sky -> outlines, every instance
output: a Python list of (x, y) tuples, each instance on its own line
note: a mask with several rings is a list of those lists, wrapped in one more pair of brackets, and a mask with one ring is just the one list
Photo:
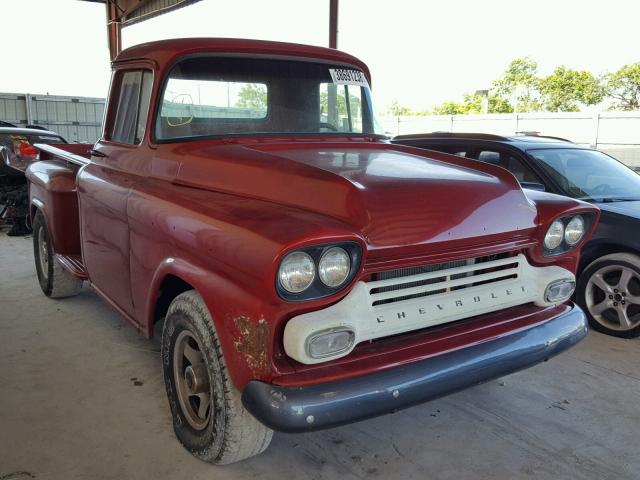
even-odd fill
[[(445, 100), (460, 100), (463, 93), (488, 88), (494, 78), (498, 78), (512, 59), (527, 55), (538, 61), (541, 74), (549, 74), (557, 65), (590, 70), (597, 74), (615, 70), (623, 65), (640, 61), (637, 20), (640, 16), (640, 2), (636, 0), (445, 0), (367, 0), (340, 0), (338, 48), (363, 59), (371, 68), (373, 93), (378, 110), (383, 110), (394, 100), (415, 110), (425, 110)], [(110, 72), (104, 5), (74, 0), (0, 0), (0, 17), (3, 21), (3, 51), (0, 59), (0, 92), (71, 95), (98, 97), (106, 96)], [(148, 41), (176, 37), (210, 36), (266, 39), (326, 46), (328, 41), (329, 0), (204, 0), (193, 5), (123, 29), (124, 47)]]

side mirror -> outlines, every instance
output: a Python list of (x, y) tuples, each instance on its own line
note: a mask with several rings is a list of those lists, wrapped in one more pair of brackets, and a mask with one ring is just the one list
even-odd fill
[(543, 192), (547, 190), (546, 189), (544, 185), (540, 183), (534, 182), (520, 182), (521, 187), (524, 188)]

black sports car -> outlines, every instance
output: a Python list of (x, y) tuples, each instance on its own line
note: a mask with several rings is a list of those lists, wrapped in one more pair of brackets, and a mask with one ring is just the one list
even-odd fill
[(24, 170), (28, 164), (36, 159), (37, 151), (33, 146), (35, 143), (52, 144), (68, 143), (62, 137), (55, 133), (38, 127), (24, 128), (19, 128), (5, 122), (0, 122), (0, 225), (5, 224), (12, 225), (7, 235), (23, 235), (31, 232), (27, 219), (28, 207), (28, 199), (27, 182), (24, 174)]
[(536, 136), (519, 136), (507, 137), (484, 134), (450, 133), (425, 134), (397, 136), (391, 141), (395, 143), (444, 152), (472, 158), (502, 167), (514, 174), (524, 188), (540, 190), (588, 201), (598, 206), (602, 212), (600, 223), (593, 237), (583, 248), (576, 295), (577, 302), (587, 311), (592, 328), (609, 334), (626, 338), (640, 335), (640, 175), (605, 153), (577, 145), (561, 138)]

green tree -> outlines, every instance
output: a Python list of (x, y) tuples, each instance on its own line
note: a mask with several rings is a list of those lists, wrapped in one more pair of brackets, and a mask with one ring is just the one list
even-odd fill
[(397, 100), (393, 100), (387, 109), (387, 114), (394, 116), (402, 116), (411, 115), (413, 112), (407, 107), (401, 106)]
[(469, 112), (468, 104), (451, 101), (446, 101), (441, 104), (433, 108), (432, 113), (435, 115), (456, 115), (472, 113), (473, 112)]
[(537, 62), (528, 57), (521, 57), (513, 60), (506, 69), (501, 78), (493, 82), (493, 88), (494, 94), (508, 101), (514, 108), (516, 112), (531, 111), (537, 111), (541, 110), (542, 106), (539, 100), (539, 85), (540, 81), (537, 71), (538, 67)]
[(627, 110), (635, 110), (640, 109), (640, 62), (632, 64), (625, 65), (616, 72), (608, 75), (606, 78), (606, 84), (605, 89), (607, 96), (613, 100), (612, 105), (612, 109)]
[(266, 86), (259, 84), (248, 83), (243, 86), (239, 92), (237, 101), (235, 105), (237, 107), (258, 110), (267, 110), (267, 91)]
[[(513, 113), (513, 108), (509, 102), (509, 101), (496, 94), (488, 94), (488, 106), (487, 113)], [(483, 95), (466, 93), (464, 96), (464, 102), (467, 107), (467, 113), (473, 113), (478, 114), (483, 113)]]
[(580, 111), (580, 105), (594, 105), (599, 103), (603, 100), (604, 90), (598, 79), (590, 72), (583, 70), (581, 71), (569, 69), (564, 66), (558, 66), (552, 74), (541, 79), (539, 83), (539, 88), (541, 96), (541, 100), (545, 110), (555, 112), (575, 112)]
[(513, 113), (514, 109), (510, 102), (506, 99), (503, 98), (498, 95), (494, 94), (489, 94), (489, 113)]
[[(432, 113), (436, 115), (478, 114), (483, 113), (483, 95), (465, 93), (463, 103), (447, 101), (433, 108)], [(488, 95), (488, 113), (509, 113), (513, 112), (513, 108), (509, 102), (503, 98), (494, 94)]]
[[(360, 115), (361, 109), (361, 102), (360, 98), (354, 95), (349, 94), (350, 100), (350, 106), (352, 115), (356, 117)], [(339, 93), (336, 97), (337, 101), (337, 110), (339, 116), (347, 116), (346, 99), (344, 95)], [(327, 114), (328, 110), (328, 92), (321, 92), (320, 96), (321, 114)]]

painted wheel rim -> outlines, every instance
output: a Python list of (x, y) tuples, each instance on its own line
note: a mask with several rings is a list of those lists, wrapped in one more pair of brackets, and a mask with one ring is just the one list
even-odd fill
[(47, 237), (44, 227), (41, 227), (38, 232), (38, 242), (39, 260), (41, 272), (44, 279), (47, 280), (48, 276), (49, 255)]
[(173, 374), (178, 398), (183, 414), (190, 426), (196, 430), (203, 430), (209, 424), (211, 413), (211, 397), (209, 376), (203, 353), (199, 343), (193, 334), (187, 330), (182, 330), (176, 340), (173, 355)]
[(620, 331), (628, 331), (640, 325), (640, 276), (634, 269), (621, 265), (609, 265), (599, 269), (591, 276), (586, 287), (585, 298), (587, 307), (592, 317), (599, 323), (608, 329)]

